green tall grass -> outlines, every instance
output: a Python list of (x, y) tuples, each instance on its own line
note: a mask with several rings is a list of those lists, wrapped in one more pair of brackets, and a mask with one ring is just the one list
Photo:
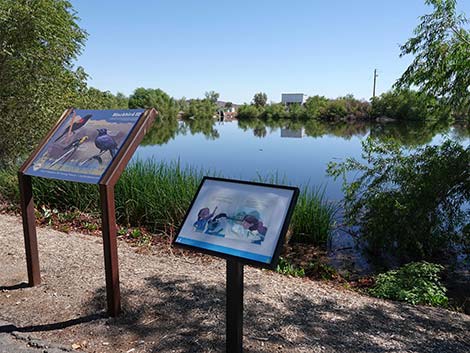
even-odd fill
[(331, 234), (338, 208), (338, 204), (327, 200), (325, 196), (325, 189), (318, 188), (312, 189), (305, 187), (301, 190), (291, 222), (292, 238), (293, 241), (304, 242), (326, 247), (326, 245)]
[[(204, 175), (221, 176), (214, 171), (185, 167), (181, 167), (179, 163), (165, 163), (150, 159), (145, 161), (132, 161), (125, 170), (115, 188), (116, 215), (118, 223), (131, 226), (144, 226), (154, 232), (176, 229), (180, 224), (201, 180)], [(292, 240), (306, 242), (325, 247), (331, 233), (336, 210), (336, 206), (325, 199), (323, 190), (318, 189), (303, 188), (301, 192), (291, 222)], [(37, 207), (44, 205), (50, 208), (55, 208), (61, 211), (65, 211), (77, 209), (84, 212), (99, 213), (99, 193), (96, 185), (67, 182), (52, 179), (34, 178), (33, 183), (34, 195)], [(14, 202), (18, 201), (19, 195), (17, 190), (16, 169), (0, 170), (0, 196)], [(287, 184), (277, 176), (258, 176), (257, 181)]]

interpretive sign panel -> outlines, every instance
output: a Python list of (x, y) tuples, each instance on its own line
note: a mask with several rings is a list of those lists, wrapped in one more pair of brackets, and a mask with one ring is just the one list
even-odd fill
[(226, 258), (231, 258), (258, 266), (271, 268), (276, 266), (281, 248), (299, 192), (299, 188), (208, 177), (204, 177), (197, 193), (187, 213), (177, 236), (174, 241), (174, 245), (198, 249), (214, 255)]
[(152, 109), (116, 110), (87, 110), (69, 109), (64, 112), (56, 124), (47, 134), (36, 149), (23, 164), (19, 170), (18, 175), (28, 277), (29, 286), (35, 286), (41, 283), (32, 183), (32, 176), (79, 182), (99, 184), (99, 189), (101, 204), (103, 243), (108, 314), (116, 317), (120, 311), (120, 296), (114, 190), (115, 185), (138, 146), (158, 115), (157, 110)]
[(88, 183), (99, 183), (107, 169), (114, 159), (145, 111), (144, 109), (134, 109), (132, 110), (71, 110), (41, 149), (25, 172), (26, 175)]

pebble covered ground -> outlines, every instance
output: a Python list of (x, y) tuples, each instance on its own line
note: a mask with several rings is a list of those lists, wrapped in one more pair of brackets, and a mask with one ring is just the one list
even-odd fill
[[(0, 321), (0, 353), (4, 348), (1, 338), (23, 341), (22, 337), (32, 340), (36, 339), (71, 350), (89, 352), (225, 352), (225, 264), (223, 260), (205, 261), (201, 258), (178, 256), (157, 251), (143, 254), (124, 242), (119, 242), (120, 277), (123, 313), (117, 319), (106, 318), (105, 313), (104, 264), (101, 239), (95, 236), (62, 233), (48, 228), (38, 228), (42, 284), (32, 289), (24, 285), (27, 279), (24, 255), (22, 228), (20, 218), (8, 215), (0, 215)], [(283, 276), (269, 271), (246, 267), (245, 274), (244, 333), (244, 347), (246, 352), (423, 352), (447, 353), (470, 352), (470, 316), (442, 309), (410, 305), (371, 298), (327, 283)]]

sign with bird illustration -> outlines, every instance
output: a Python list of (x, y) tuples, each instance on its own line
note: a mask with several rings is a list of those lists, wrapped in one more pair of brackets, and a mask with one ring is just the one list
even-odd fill
[(98, 183), (109, 166), (145, 111), (144, 109), (121, 110), (78, 110), (72, 109), (41, 149), (24, 174), (33, 176), (89, 183)]
[(174, 245), (191, 249), (261, 267), (274, 268), (277, 264), (280, 252), (290, 219), (300, 190), (294, 187), (211, 177), (203, 177), (203, 179), (174, 241)]

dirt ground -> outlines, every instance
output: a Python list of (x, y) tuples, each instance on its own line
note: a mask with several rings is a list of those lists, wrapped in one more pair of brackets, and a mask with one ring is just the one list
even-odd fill
[[(0, 320), (10, 324), (0, 324), (0, 333), (10, 332), (25, 335), (73, 349), (88, 352), (225, 352), (225, 262), (221, 260), (207, 261), (197, 258), (176, 256), (166, 253), (141, 254), (124, 241), (119, 243), (120, 272), (123, 313), (118, 319), (105, 318), (104, 264), (101, 241), (99, 237), (62, 233), (46, 228), (38, 228), (42, 284), (33, 288), (26, 287), (26, 274), (21, 223), (19, 218), (0, 214)], [(272, 272), (247, 267), (245, 271), (244, 334), (244, 347), (246, 352), (470, 352), (470, 316), (441, 309), (408, 305), (375, 299), (322, 282), (287, 277)]]

